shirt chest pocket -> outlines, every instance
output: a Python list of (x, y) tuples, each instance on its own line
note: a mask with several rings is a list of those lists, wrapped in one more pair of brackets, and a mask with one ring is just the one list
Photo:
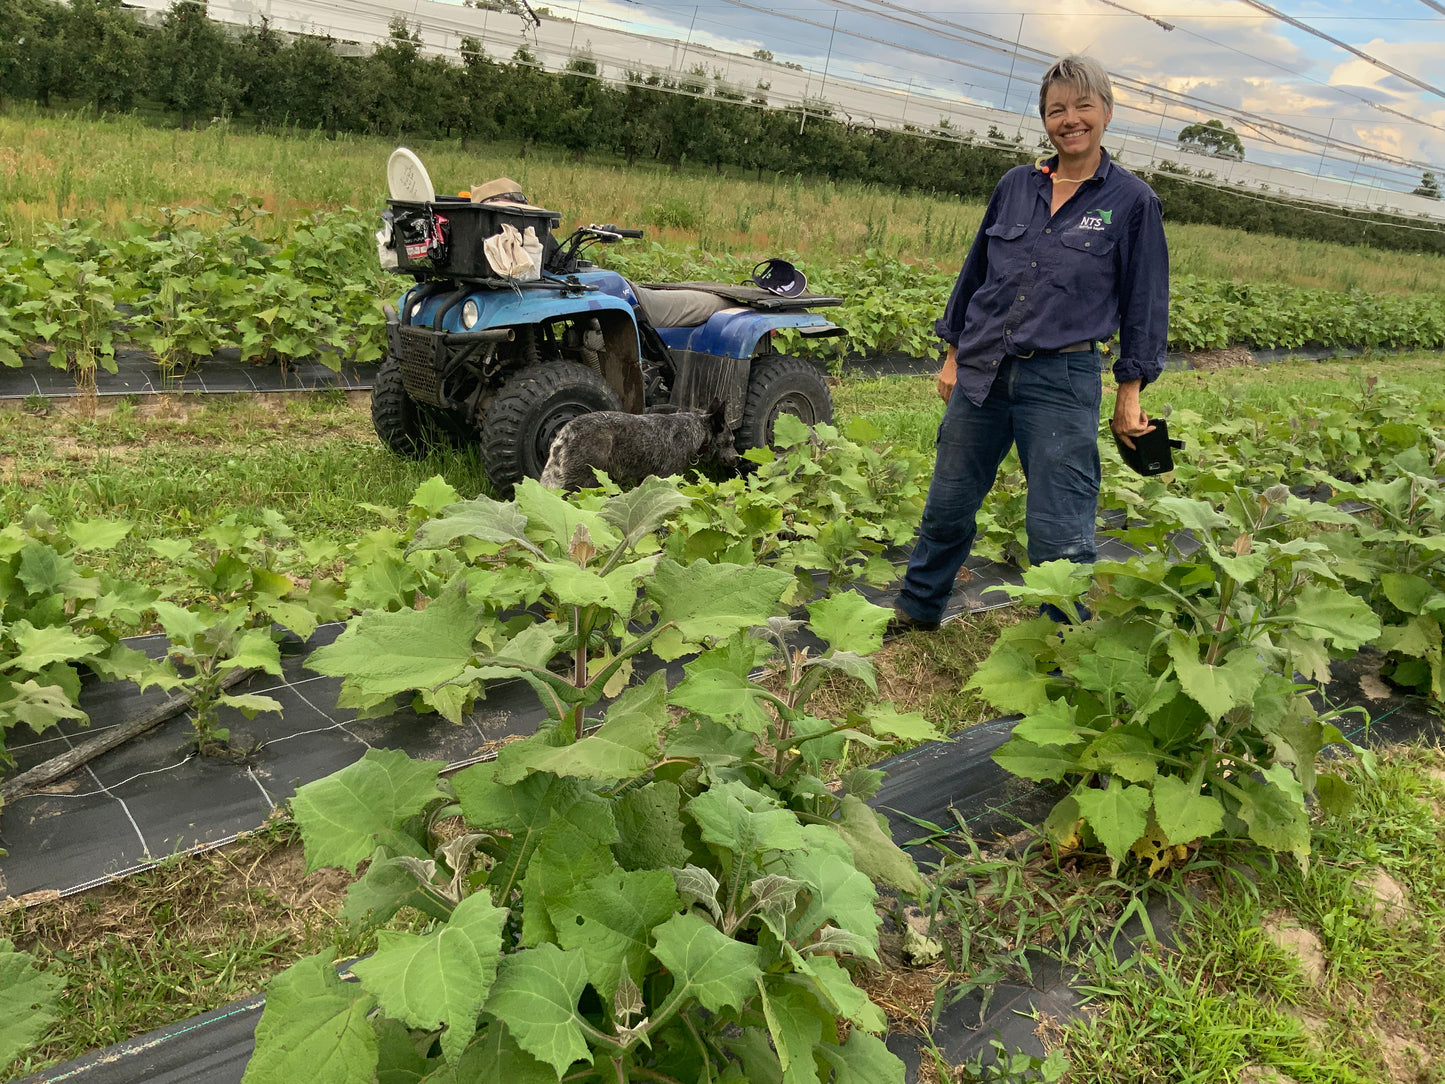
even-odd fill
[(1000, 223), (989, 227), (984, 231), (988, 239), (988, 257), (993, 273), (1011, 279), (1027, 266), (1029, 244), (1025, 236), (1029, 227), (1025, 224)]
[(1113, 254), (1116, 242), (1113, 238), (1102, 232), (1086, 230), (1071, 230), (1060, 234), (1060, 241), (1064, 247), (1081, 256), (1105, 256)]

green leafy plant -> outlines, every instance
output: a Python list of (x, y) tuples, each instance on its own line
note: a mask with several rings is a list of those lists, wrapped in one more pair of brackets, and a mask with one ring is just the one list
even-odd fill
[(1238, 489), (1220, 510), (1205, 502), (1167, 496), (1156, 501), (1157, 519), (1119, 534), (1147, 551), (1144, 556), (1091, 567), (1055, 562), (1029, 570), (1013, 594), (1023, 600), (1069, 608), (1083, 600), (1096, 616), (1065, 627), (1041, 617), (1006, 630), (971, 682), (1000, 709), (1024, 715), (995, 760), (1025, 778), (1073, 783), (1045, 824), (1053, 839), (1072, 846), (1086, 834), (1099, 842), (1116, 865), (1132, 853), (1155, 869), (1185, 855), (1188, 845), (1220, 834), (1241, 835), (1306, 862), (1311, 844), (1306, 799), (1313, 794), (1328, 811), (1346, 807), (1351, 789), (1337, 774), (1315, 771), (1315, 756), (1325, 744), (1345, 742), (1331, 711), (1317, 711), (1294, 676), (1327, 680), (1331, 652), (1352, 652), (1379, 635), (1379, 623), (1367, 606), (1342, 585), (1326, 545), (1306, 536), (1317, 525), (1353, 526), (1351, 517), (1332, 508), (1294, 498), (1282, 485), (1260, 494)]
[(36, 968), (34, 957), (27, 953), (18, 951), (8, 939), (0, 938), (0, 1070), (39, 1039), (58, 1017), (58, 1005), (64, 986), (63, 980)]
[(113, 680), (128, 679), (145, 683), (154, 677), (154, 668), (141, 653), (120, 643), (123, 633), (139, 628), (159, 592), (87, 567), (79, 561), (85, 552), (100, 552), (118, 545), (132, 527), (124, 521), (76, 520), (62, 527), (43, 509), (33, 508), (22, 520), (0, 528), (0, 762), (9, 762), (4, 732), (22, 723), (38, 734), (66, 719), (85, 720), (87, 715), (77, 705), (83, 671)]
[[(422, 610), (362, 614), (333, 646), (313, 653), (312, 667), (344, 676), (343, 694), (364, 710), (407, 690), (447, 714), (465, 709), (487, 680), (520, 675), (536, 689), (551, 718), (533, 737), (504, 746), (496, 759), (439, 781), (440, 766), (377, 750), (335, 776), (300, 789), (293, 803), (312, 867), (370, 865), (348, 894), (346, 913), (362, 925), (383, 923), (408, 906), (429, 920), (422, 932), (381, 932), (377, 954), (350, 967), (357, 982), (342, 981), (328, 956), (306, 959), (273, 983), (247, 1084), (283, 1079), (303, 1068), (316, 1081), (396, 1073), (526, 1081), (739, 1080), (902, 1079), (902, 1067), (877, 1038), (885, 1018), (852, 981), (847, 966), (877, 959), (876, 880), (917, 894), (923, 881), (864, 802), (882, 775), (854, 770), (832, 791), (817, 773), (853, 740), (873, 745), (938, 736), (926, 721), (882, 704), (842, 721), (814, 718), (807, 705), (823, 676), (834, 669), (873, 683), (868, 655), (879, 646), (888, 613), (849, 591), (810, 604), (811, 629), (828, 645), (818, 654), (790, 647), (784, 637), (801, 623), (776, 613), (796, 580), (777, 569), (677, 562), (661, 553), (662, 522), (686, 501), (672, 484), (654, 481), (583, 510), (526, 481), (512, 502), (458, 501), (417, 532), (417, 547), (448, 547), (471, 564)], [(672, 660), (696, 652), (670, 694), (660, 673), (621, 692), (592, 730), (584, 713), (643, 648)], [(499, 603), (532, 607), (513, 619), (487, 609)], [(548, 668), (555, 656), (568, 660), (567, 674)]]

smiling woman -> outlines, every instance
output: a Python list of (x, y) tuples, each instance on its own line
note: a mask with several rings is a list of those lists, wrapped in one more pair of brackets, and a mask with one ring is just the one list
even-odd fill
[(937, 331), (949, 346), (936, 387), (947, 405), (939, 432), (938, 459), (919, 535), (898, 600), (895, 624), (901, 629), (935, 630), (974, 541), (976, 516), (1008, 451), (1016, 444), (1028, 486), (1027, 529), (1029, 562), (1095, 560), (1094, 521), (1101, 478), (1097, 434), (1102, 393), (1100, 344), (1120, 332), (1120, 355), (1113, 368), (1118, 388), (1111, 427), (1126, 444), (1154, 429), (1139, 404), (1139, 392), (1163, 370), (1168, 318), (1168, 262), (1159, 200), (1148, 186), (1111, 161), (1101, 142), (1114, 103), (1108, 76), (1092, 58), (1071, 55), (1053, 63), (1040, 82), (1040, 113), (1057, 154), (1034, 165), (1014, 167), (998, 184)]

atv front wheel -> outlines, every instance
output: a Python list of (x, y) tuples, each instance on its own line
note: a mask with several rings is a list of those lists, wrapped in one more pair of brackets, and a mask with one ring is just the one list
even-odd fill
[(787, 356), (776, 356), (755, 360), (750, 376), (742, 421), (735, 437), (738, 450), (771, 446), (774, 436), (774, 426), (779, 415), (792, 414), (809, 425), (831, 423), (833, 415), (832, 399), (824, 376), (818, 366), (803, 359)]
[(496, 393), (482, 421), (482, 460), (490, 481), (504, 498), (523, 477), (539, 477), (547, 461), (554, 437), (569, 420), (592, 411), (621, 411), (621, 401), (615, 390), (595, 371), (575, 362), (553, 362), (525, 367), (510, 377)]
[(395, 357), (387, 357), (379, 366), (372, 388), (371, 411), (374, 429), (381, 440), (394, 454), (411, 459), (421, 459), (431, 452), (443, 448), (459, 446), (462, 442), (454, 427), (432, 409), (411, 399), (405, 389), (399, 363)]

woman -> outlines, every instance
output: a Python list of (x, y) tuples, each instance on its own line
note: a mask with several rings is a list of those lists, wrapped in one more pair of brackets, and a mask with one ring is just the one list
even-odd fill
[(1126, 442), (1153, 429), (1140, 405), (1140, 391), (1162, 371), (1167, 337), (1168, 265), (1160, 202), (1148, 185), (1112, 162), (1100, 142), (1112, 118), (1113, 96), (1107, 74), (1092, 58), (1070, 55), (1054, 63), (1042, 77), (1039, 112), (1057, 156), (1008, 171), (997, 187), (937, 330), (948, 346), (936, 387), (947, 406), (939, 429), (936, 467), (920, 530), (897, 602), (893, 631), (936, 630), (976, 531), (976, 515), (1009, 448), (1016, 443), (1027, 484), (1026, 530), (1031, 564), (1062, 558), (1088, 564), (1095, 559), (1095, 517), (1101, 477), (1097, 439), (1102, 388), (1099, 344), (1119, 332), (1121, 350), (1113, 369), (1118, 391), (1111, 426)]

